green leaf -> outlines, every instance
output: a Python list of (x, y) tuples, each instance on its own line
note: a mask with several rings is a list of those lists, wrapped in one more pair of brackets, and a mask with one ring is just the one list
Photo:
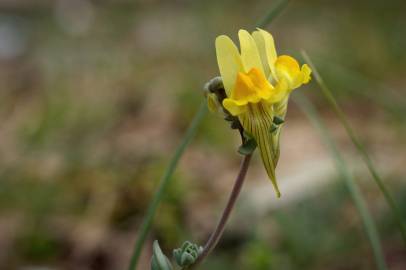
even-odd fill
[(276, 125), (280, 125), (284, 123), (284, 119), (280, 117), (276, 116), (274, 116), (273, 121), (274, 124)]
[(171, 270), (173, 269), (171, 264), (169, 260), (163, 253), (161, 249), (157, 240), (155, 240), (153, 244), (153, 255), (151, 259), (151, 270)]
[(271, 133), (273, 133), (278, 130), (278, 126), (276, 124), (272, 123), (272, 125), (269, 131)]

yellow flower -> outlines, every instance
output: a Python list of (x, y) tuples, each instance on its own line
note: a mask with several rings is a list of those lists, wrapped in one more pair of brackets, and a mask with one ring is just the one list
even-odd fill
[(278, 198), (280, 195), (275, 174), (275, 170), (279, 156), (279, 142), (280, 128), (274, 129), (274, 116), (284, 118), (286, 113), (288, 97), (291, 91), (310, 81), (311, 69), (305, 63), (301, 68), (295, 59), (287, 55), (277, 56), (272, 35), (261, 28), (251, 34), (244, 30), (238, 32), (241, 54), (230, 38), (224, 35), (218, 36), (215, 43), (218, 64), (225, 91), (227, 96), (222, 103), (223, 107), (233, 116), (237, 116), (243, 127), (257, 142), (266, 171), (276, 191)]

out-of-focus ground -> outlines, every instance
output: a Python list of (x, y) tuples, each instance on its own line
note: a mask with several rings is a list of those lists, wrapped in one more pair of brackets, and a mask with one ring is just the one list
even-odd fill
[[(227, 34), (236, 39), (238, 28), (253, 30), (256, 22), (272, 7), (274, 1), (173, 1), (0, 0), (0, 269), (125, 269), (145, 210), (161, 175), (202, 99), (202, 85), (218, 73), (214, 49), (214, 38), (220, 34)], [(218, 247), (202, 269), (358, 269), (375, 269), (372, 253), (357, 212), (342, 179), (337, 175), (330, 156), (313, 127), (295, 105), (291, 102), (281, 145), (281, 158), (277, 172), (283, 196), (278, 201), (257, 156), (254, 160), (237, 207)], [(335, 93), (354, 127), (363, 139), (378, 169), (406, 217), (405, 153), (406, 86), (406, 1), (291, 1), (287, 9), (267, 29), (273, 33), (279, 53), (299, 56), (298, 50), (306, 49)], [(139, 269), (148, 269), (152, 240), (158, 239), (167, 253), (187, 239), (200, 243), (206, 240), (224, 205), (241, 158), (236, 152), (238, 137), (219, 116), (208, 115), (181, 161), (168, 192), (157, 214)], [(377, 226), (386, 260), (391, 270), (406, 269), (405, 249), (390, 210), (314, 82), (300, 90), (313, 100), (340, 146), (361, 188)]]

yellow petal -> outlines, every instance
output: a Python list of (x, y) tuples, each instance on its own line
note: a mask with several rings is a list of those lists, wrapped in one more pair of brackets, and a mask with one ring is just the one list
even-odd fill
[(253, 68), (259, 69), (263, 74), (264, 72), (259, 54), (257, 46), (252, 36), (245, 30), (240, 30), (238, 34), (240, 42), (241, 55), (241, 59), (245, 70), (245, 72), (247, 72)]
[(257, 68), (252, 68), (248, 73), (248, 75), (252, 82), (256, 91), (256, 93), (260, 98), (265, 99), (269, 99), (271, 95), (273, 90), (273, 86), (269, 83), (264, 74), (260, 72)]
[(281, 85), (287, 85), (285, 84), (278, 83), (277, 88), (274, 88), (268, 81), (260, 70), (256, 68), (252, 68), (248, 73), (239, 72), (237, 76), (236, 82), (233, 90), (231, 94), (230, 98), (234, 100), (238, 103), (244, 101), (244, 102), (257, 103), (263, 100), (269, 103), (273, 103), (278, 102), (284, 97), (287, 92), (287, 87), (281, 87)]
[(285, 79), (281, 81), (280, 80), (272, 92), (272, 94), (266, 101), (267, 103), (271, 103), (272, 104), (281, 102), (289, 93), (289, 89), (288, 84)]
[(269, 78), (270, 74), (270, 68), (268, 62), (267, 54), (266, 52), (265, 41), (260, 31), (254, 31), (252, 34), (253, 39), (254, 39), (257, 46), (262, 64), (266, 78)]
[(243, 66), (240, 55), (237, 48), (234, 44), (230, 38), (224, 35), (220, 35), (222, 36), (217, 37), (215, 42), (217, 59), (218, 64), (221, 77), (222, 76), (223, 84), (228, 97), (234, 87), (234, 86), (238, 72), (244, 71)]
[(274, 40), (272, 35), (268, 32), (264, 30), (258, 28), (259, 33), (262, 35), (264, 41), (266, 54), (267, 58), (267, 62), (269, 66), (273, 79), (276, 79), (276, 74), (275, 63), (277, 59), (277, 54), (276, 52)]
[(235, 85), (231, 95), (232, 98), (238, 100), (246, 100), (251, 96), (256, 95), (256, 91), (255, 90), (254, 85), (251, 79), (247, 74), (240, 72), (237, 76)]
[(272, 134), (270, 131), (272, 124), (273, 117), (271, 107), (265, 105), (261, 103), (251, 104), (247, 105), (247, 111), (239, 116), (240, 121), (245, 130), (251, 134), (255, 139), (257, 143), (265, 169), (278, 197), (281, 195), (278, 186), (275, 174), (276, 162), (276, 153), (273, 152), (274, 150)]
[(302, 64), (301, 70), (304, 76), (303, 81), (304, 84), (306, 84), (311, 80), (311, 76), (310, 76), (312, 71), (310, 67), (306, 64), (304, 64), (303, 66)]
[(301, 85), (310, 81), (310, 77), (311, 71), (310, 67), (306, 63), (300, 68), (298, 63), (295, 59), (291, 57), (286, 55), (281, 55), (283, 56), (279, 56), (276, 62), (276, 70), (279, 81), (286, 80), (289, 86), (289, 91), (291, 91), (301, 86)]
[(245, 101), (241, 102), (241, 101), (239, 102), (235, 100), (228, 98), (227, 98), (223, 100), (223, 104), (224, 108), (234, 116), (237, 116), (242, 114), (245, 112), (246, 112), (248, 102)]
[(302, 83), (303, 79), (303, 74), (302, 74), (300, 69), (299, 64), (293, 57), (285, 55), (283, 55), (278, 57), (276, 62), (275, 65), (278, 81), (285, 80), (286, 80), (289, 86), (290, 91), (298, 87)]
[(300, 70), (299, 63), (293, 57), (286, 55), (282, 55), (277, 58), (276, 66), (282, 66), (286, 68), (291, 72), (297, 72)]
[(273, 88), (267, 80), (265, 76), (260, 70), (256, 68), (252, 68), (247, 74), (250, 79), (252, 82), (254, 87), (262, 89), (271, 88)]
[(311, 72), (311, 71), (310, 67), (306, 64), (304, 64), (299, 72), (296, 73), (296, 75), (294, 75), (293, 82), (291, 88), (294, 89), (298, 88), (299, 87), (303, 84), (305, 84), (309, 82), (311, 78), (310, 76)]

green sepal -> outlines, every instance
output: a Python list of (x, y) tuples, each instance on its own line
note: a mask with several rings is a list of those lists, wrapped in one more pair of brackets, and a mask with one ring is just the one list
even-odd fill
[(273, 118), (273, 123), (276, 125), (280, 125), (284, 123), (284, 119), (275, 115)]
[(243, 137), (244, 135), (244, 140), (243, 144), (239, 147), (238, 152), (243, 155), (247, 155), (252, 154), (255, 150), (257, 146), (257, 144), (256, 140), (252, 137), (253, 136), (245, 131), (244, 130)]
[(273, 123), (272, 124), (269, 131), (271, 133), (273, 133), (277, 131), (279, 127), (277, 127), (279, 126)]
[(169, 260), (163, 253), (161, 249), (157, 240), (155, 240), (153, 244), (153, 255), (151, 259), (151, 270), (171, 270), (173, 269), (171, 264)]

